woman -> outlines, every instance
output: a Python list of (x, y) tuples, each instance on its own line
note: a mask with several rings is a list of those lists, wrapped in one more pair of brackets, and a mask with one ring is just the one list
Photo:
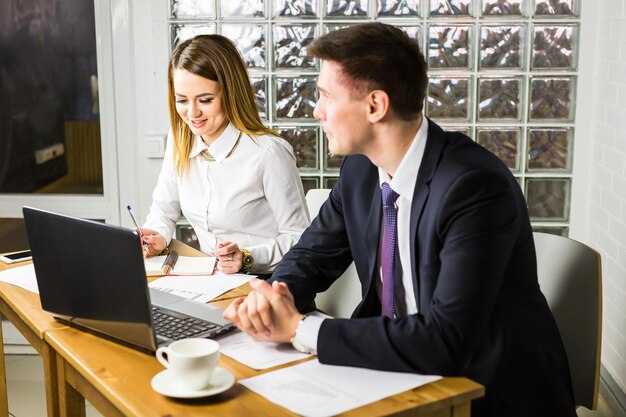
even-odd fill
[(245, 65), (233, 43), (221, 35), (201, 35), (180, 44), (175, 48), (169, 61), (168, 82), (169, 108), (171, 127), (162, 169), (153, 193), (153, 202), (142, 231), (151, 256), (158, 254), (170, 243), (181, 209), (199, 239), (201, 251), (218, 256), (217, 269), (226, 273), (247, 272), (262, 274), (271, 272), (284, 255), (297, 241), (309, 222), (303, 191), (291, 146), (261, 123)]

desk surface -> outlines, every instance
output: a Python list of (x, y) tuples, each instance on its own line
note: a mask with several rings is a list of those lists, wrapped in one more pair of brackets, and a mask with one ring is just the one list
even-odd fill
[[(34, 293), (4, 282), (0, 282), (0, 304), (6, 307), (1, 309), (5, 315), (21, 330), (16, 323), (12, 320), (11, 313), (14, 313), (25, 324), (32, 334), (40, 340), (43, 340), (43, 336), (46, 331), (66, 327), (53, 319), (51, 315), (42, 310), (38, 294)], [(33, 340), (28, 339), (29, 343), (33, 344)]]
[[(192, 400), (178, 400), (167, 398), (153, 391), (150, 385), (151, 379), (164, 368), (152, 356), (71, 328), (46, 332), (45, 339), (61, 357), (64, 362), (65, 379), (106, 415), (151, 416), (238, 416), (242, 415), (293, 416), (290, 412), (237, 384), (227, 391), (214, 397)], [(438, 381), (345, 413), (344, 416), (364, 416), (391, 415), (419, 408), (424, 415), (441, 410), (449, 410), (441, 415), (454, 415), (448, 411), (455, 406), (462, 407), (483, 394), (482, 386), (465, 378), (445, 378)], [(255, 371), (223, 355), (218, 365), (233, 373), (238, 380), (268, 371)]]
[[(36, 344), (44, 339), (44, 333), (49, 330), (66, 327), (54, 320), (51, 315), (42, 310), (40, 300), (38, 294), (34, 293), (13, 285), (2, 282), (0, 282), (0, 310), (22, 333), (26, 332), (25, 337), (36, 349)], [(16, 267), (28, 265), (31, 261), (22, 262), (8, 265), (0, 262), (0, 271), (6, 270)], [(18, 317), (20, 320), (13, 320)]]
[[(42, 311), (37, 294), (0, 282), (0, 304), (2, 311), (21, 331), (29, 333), (27, 339), (56, 353), (56, 360), (49, 361), (49, 367), (58, 369), (61, 415), (84, 415), (84, 404), (82, 397), (86, 398), (105, 415), (152, 416), (157, 415), (175, 417), (203, 415), (228, 416), (251, 415), (289, 416), (293, 414), (236, 383), (231, 389), (217, 396), (193, 400), (178, 400), (167, 398), (153, 391), (150, 385), (152, 377), (164, 369), (153, 356), (58, 323), (48, 314)], [(468, 379), (447, 377), (435, 382), (341, 414), (345, 416), (412, 415), (445, 416), (470, 416), (470, 400), (484, 396), (484, 387)], [(233, 373), (238, 380), (273, 370), (255, 371), (223, 355), (218, 365)], [(58, 399), (54, 398), (49, 405), (49, 415), (58, 415), (55, 409)], [(221, 298), (241, 295), (246, 290), (239, 289)], [(55, 390), (57, 383), (47, 384), (47, 391)], [(56, 373), (51, 369), (48, 376), (54, 378)], [(217, 303), (223, 306), (230, 301), (224, 300)], [(7, 269), (0, 264), (0, 270)]]

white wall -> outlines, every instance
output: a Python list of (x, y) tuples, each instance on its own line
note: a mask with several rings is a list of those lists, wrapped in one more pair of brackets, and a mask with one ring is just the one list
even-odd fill
[(160, 149), (164, 151), (165, 139), (169, 129), (167, 90), (167, 70), (169, 54), (169, 42), (167, 18), (169, 2), (162, 0), (150, 0), (134, 1), (127, 0), (132, 6), (133, 26), (135, 93), (137, 103), (136, 120), (137, 158), (133, 165), (139, 174), (133, 184), (136, 188), (137, 212), (141, 218), (140, 222), (144, 222), (152, 200), (152, 194), (162, 163), (162, 155), (158, 155), (158, 141), (161, 145)]
[[(608, 0), (596, 3), (587, 2), (583, 11), (583, 37), (581, 45), (581, 82), (579, 86), (576, 141), (575, 180), (585, 185), (574, 188), (575, 198), (572, 203), (572, 237), (583, 241), (598, 250), (602, 254), (603, 278), (603, 330), (602, 363), (616, 381), (622, 390), (626, 392), (626, 0)], [(583, 71), (582, 67), (592, 65), (591, 73)]]

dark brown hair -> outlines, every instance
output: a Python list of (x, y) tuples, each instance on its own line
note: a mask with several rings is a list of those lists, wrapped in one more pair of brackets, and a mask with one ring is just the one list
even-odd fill
[(356, 90), (360, 84), (365, 83), (368, 92), (377, 89), (383, 90), (389, 95), (392, 109), (400, 117), (405, 120), (414, 120), (422, 110), (428, 82), (426, 68), (426, 63), (417, 43), (401, 30), (393, 26), (376, 22), (356, 25), (330, 32), (312, 42), (308, 49), (310, 55), (321, 59), (335, 62), (341, 66), (343, 74)]

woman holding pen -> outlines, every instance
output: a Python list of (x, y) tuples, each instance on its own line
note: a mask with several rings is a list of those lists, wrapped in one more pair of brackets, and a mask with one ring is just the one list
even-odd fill
[(181, 211), (194, 229), (202, 251), (218, 257), (218, 270), (226, 273), (249, 272), (257, 274), (270, 273), (286, 253), (297, 241), (309, 222), (303, 191), (291, 146), (275, 132), (262, 124), (244, 62), (232, 42), (221, 35), (201, 35), (177, 45), (170, 57), (168, 75), (169, 112), (171, 127), (162, 168), (153, 195), (153, 202), (142, 230), (150, 256), (159, 254), (170, 242)]

